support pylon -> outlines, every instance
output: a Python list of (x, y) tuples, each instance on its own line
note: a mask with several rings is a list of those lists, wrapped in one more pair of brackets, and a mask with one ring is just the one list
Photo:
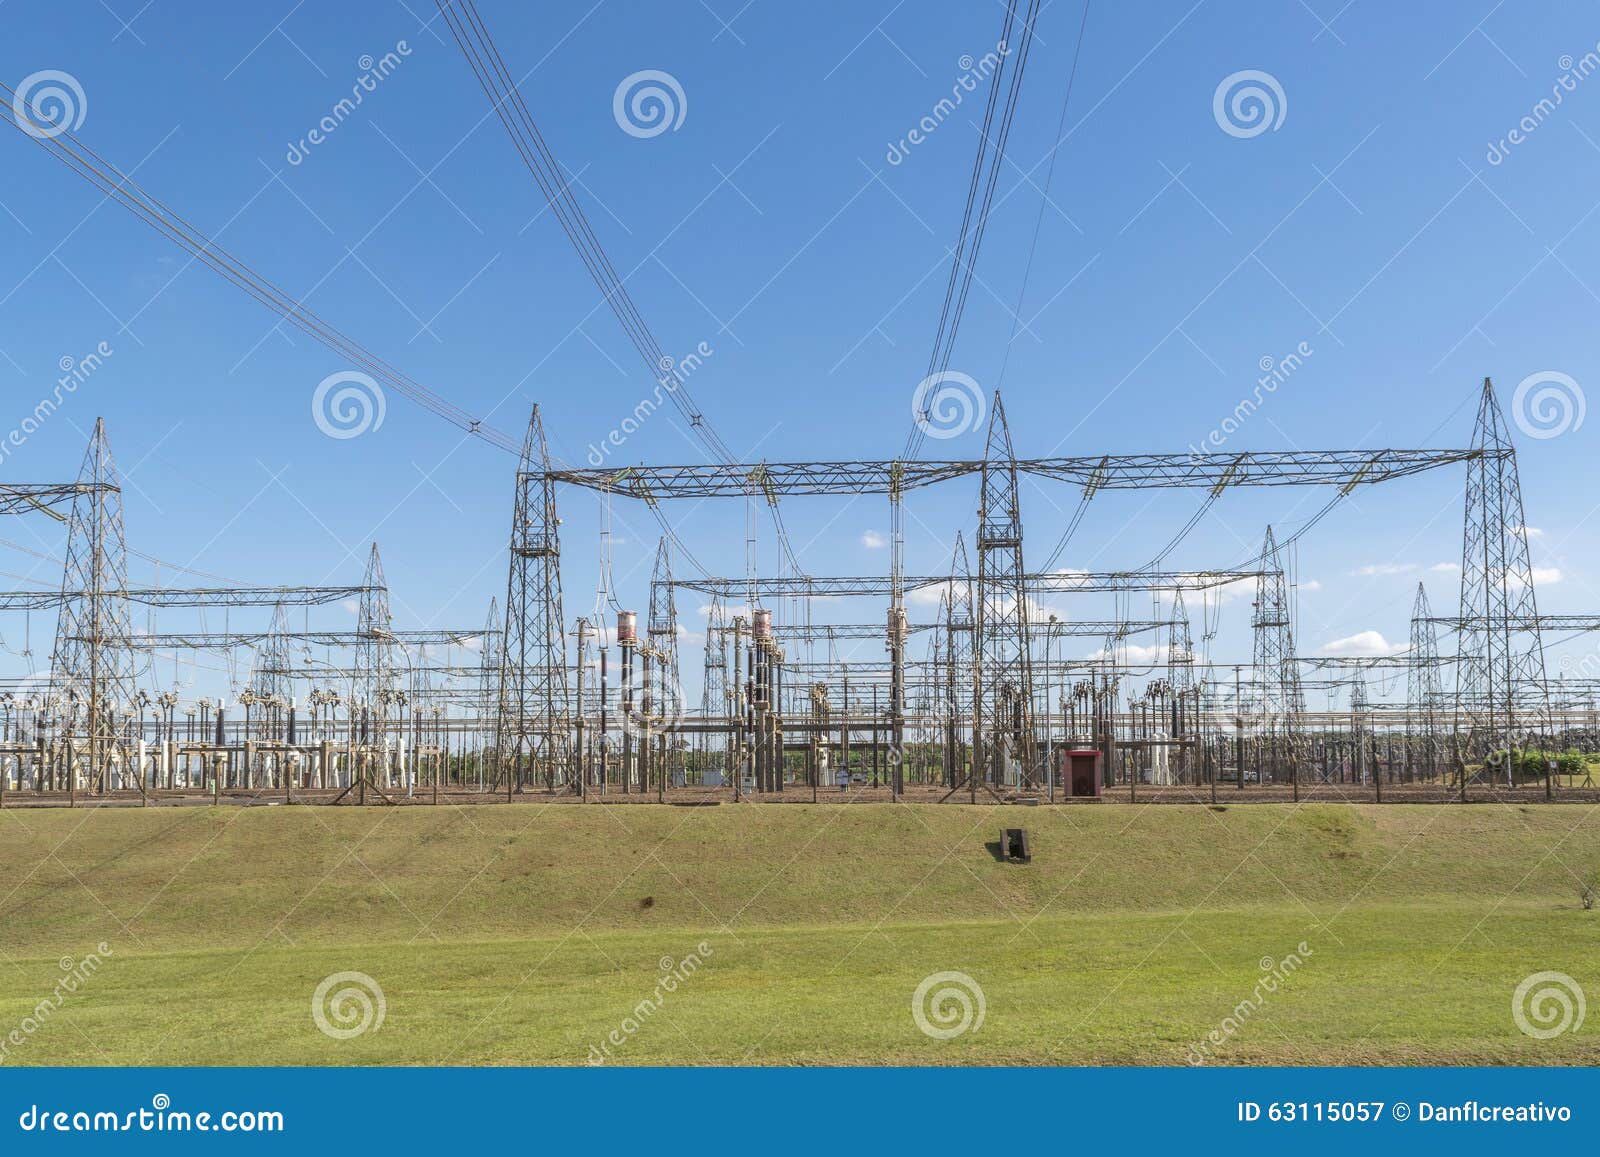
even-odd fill
[(480, 782), (487, 769), (484, 765), (488, 761), (495, 739), (493, 724), (488, 721), (495, 719), (500, 685), (503, 648), (501, 632), (504, 624), (500, 614), (498, 599), (491, 596), (479, 658), (478, 719), (487, 725), (479, 737)]
[[(948, 718), (946, 732), (947, 766), (946, 783), (952, 790), (964, 782), (965, 745), (961, 721), (967, 717), (976, 728), (977, 714), (980, 708), (974, 647), (975, 640), (971, 570), (963, 535), (958, 531), (953, 552), (950, 583), (946, 593), (947, 605), (944, 626), (946, 637), (946, 678), (945, 691), (948, 703)], [(974, 751), (971, 765), (976, 768), (979, 761)]]
[(679, 673), (678, 623), (668, 539), (663, 536), (659, 542), (651, 582), (649, 608), (647, 623), (647, 639), (656, 656), (656, 669), (663, 681), (677, 685)]
[(1298, 756), (1304, 702), (1298, 670), (1287, 585), (1279, 548), (1270, 525), (1264, 539), (1252, 622), (1255, 695), (1262, 760), (1262, 777), (1293, 775)]
[(1525, 520), (1515, 452), (1490, 380), (1485, 378), (1471, 447), (1479, 454), (1468, 463), (1461, 583), (1461, 603), (1454, 732), (1462, 774), (1466, 763), (1537, 740), (1536, 732), (1549, 729), (1548, 690)]
[[(733, 715), (734, 709), (728, 697), (728, 644), (726, 631), (727, 623), (725, 608), (721, 597), (713, 597), (708, 614), (704, 647), (701, 713), (705, 721)], [(703, 732), (697, 742), (702, 762), (702, 773), (709, 765), (711, 750), (715, 740), (711, 734)], [(729, 775), (729, 761), (724, 753), (722, 772)]]
[(290, 674), (293, 664), (288, 637), (289, 629), (285, 605), (280, 601), (275, 606), (267, 634), (257, 651), (251, 683), (256, 695), (264, 699), (278, 698), (286, 704), (292, 695), (292, 680)]
[(1014, 759), (1024, 775), (1033, 774), (1035, 761), (1032, 719), (1032, 690), (1027, 601), (1017, 467), (1001, 398), (996, 390), (988, 433), (982, 477), (978, 533), (978, 587), (976, 595), (976, 653), (982, 670), (978, 726), (982, 735), (973, 743), (987, 769), (986, 780), (999, 783), (1006, 759)]
[(566, 780), (568, 750), (568, 674), (565, 651), (558, 527), (553, 486), (547, 475), (551, 460), (539, 408), (533, 407), (517, 471), (512, 525), (501, 685), (496, 720), (497, 781), (512, 792), (542, 778), (548, 789)]
[[(1168, 630), (1166, 659), (1170, 692), (1170, 718), (1166, 729), (1171, 738), (1181, 741), (1195, 741), (1199, 714), (1194, 680), (1195, 661), (1190, 623), (1181, 589), (1174, 592)], [(1181, 744), (1174, 749), (1173, 770), (1177, 782), (1188, 782), (1193, 763), (1191, 747)]]
[(356, 695), (365, 707), (369, 721), (367, 743), (381, 749), (385, 744), (391, 712), (395, 714), (396, 674), (391, 615), (387, 587), (377, 543), (371, 545), (362, 583), (357, 628), (359, 639), (355, 649)]
[[(85, 776), (90, 790), (104, 791), (107, 768), (115, 763), (126, 776), (133, 772), (128, 734), (135, 717), (135, 676), (120, 479), (109, 446), (103, 419), (98, 417), (79, 474), (79, 482), (93, 484), (93, 488), (75, 495), (68, 520), (68, 537), (62, 589), (64, 595), (52, 658), (51, 696), (60, 701), (72, 748), (86, 757)], [(65, 754), (70, 795), (76, 793), (77, 773), (72, 749)], [(143, 794), (141, 775), (131, 775)]]
[(1442, 770), (1444, 752), (1440, 742), (1444, 710), (1437, 635), (1429, 601), (1423, 584), (1419, 582), (1414, 603), (1408, 650), (1407, 725), (1408, 751), (1412, 774), (1434, 779)]

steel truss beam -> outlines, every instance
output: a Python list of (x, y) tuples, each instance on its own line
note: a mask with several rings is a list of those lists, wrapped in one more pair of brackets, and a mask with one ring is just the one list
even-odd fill
[(0, 483), (0, 515), (18, 514), (39, 511), (58, 521), (66, 522), (67, 516), (54, 508), (70, 504), (76, 496), (107, 493), (117, 489), (113, 484), (91, 481), (78, 481), (65, 483)]
[[(1029, 595), (1164, 590), (1202, 590), (1258, 578), (1265, 572), (1254, 570), (1182, 571), (1070, 572), (1026, 575), (1023, 581)], [(788, 576), (784, 577), (744, 578), (703, 577), (672, 580), (672, 585), (713, 596), (736, 599), (753, 593), (757, 598), (798, 597), (888, 597), (894, 588), (890, 576)], [(950, 576), (905, 576), (900, 580), (906, 592), (949, 585)]]
[[(1087, 492), (1160, 488), (1220, 489), (1234, 486), (1333, 485), (1348, 487), (1374, 484), (1485, 457), (1498, 451), (1483, 449), (1418, 450), (1353, 450), (1254, 452), (1231, 454), (1144, 454), (1016, 459), (1017, 474), (1083, 486)], [(748, 497), (755, 490), (770, 495), (868, 495), (915, 489), (982, 473), (983, 460), (939, 461), (861, 460), (649, 466), (642, 465), (616, 469), (550, 469), (545, 475), (548, 480), (648, 501), (676, 498)]]
[[(322, 605), (360, 596), (368, 589), (361, 586), (345, 587), (268, 587), (140, 589), (134, 588), (109, 592), (131, 603), (156, 607), (265, 606), (285, 605), (300, 606)], [(91, 592), (73, 589), (64, 591), (0, 591), (0, 610), (43, 610), (89, 596)]]

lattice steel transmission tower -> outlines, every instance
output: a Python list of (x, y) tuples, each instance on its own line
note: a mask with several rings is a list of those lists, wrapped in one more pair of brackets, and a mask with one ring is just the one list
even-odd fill
[(476, 715), (482, 729), (479, 738), (480, 777), (483, 771), (482, 762), (487, 760), (495, 739), (494, 722), (501, 680), (502, 648), (501, 631), (503, 626), (497, 598), (491, 596), (479, 657), (479, 683)]
[[(701, 713), (705, 720), (732, 715), (734, 711), (728, 696), (728, 652), (726, 612), (721, 598), (714, 597), (709, 608), (704, 649)], [(697, 737), (703, 765), (708, 764), (712, 736), (707, 733)]]
[[(1190, 625), (1181, 589), (1174, 592), (1167, 635), (1167, 666), (1171, 715), (1167, 732), (1176, 740), (1194, 739), (1199, 716), (1194, 680), (1195, 658)], [(1181, 745), (1175, 748), (1174, 770), (1181, 779), (1190, 773), (1194, 754), (1189, 746)]]
[(1432, 779), (1441, 770), (1444, 754), (1440, 734), (1444, 716), (1444, 704), (1436, 628), (1424, 586), (1419, 581), (1412, 614), (1408, 653), (1407, 721), (1408, 747), (1412, 769)]
[(999, 391), (995, 392), (982, 472), (978, 532), (978, 587), (976, 595), (976, 648), (982, 670), (978, 717), (974, 745), (983, 763), (1001, 774), (1000, 755), (1006, 752), (1031, 774), (1034, 763), (1031, 663), (1018, 475), (1012, 444)]
[(679, 689), (679, 673), (678, 622), (668, 539), (664, 536), (659, 542), (651, 580), (649, 610), (647, 622), (647, 640), (656, 657), (655, 670), (663, 688)]
[(500, 695), (496, 715), (497, 781), (519, 791), (531, 780), (542, 779), (550, 790), (565, 777), (569, 744), (567, 721), (569, 713), (568, 670), (565, 658), (559, 537), (550, 456), (538, 405), (532, 410), (516, 476)]
[(1299, 744), (1304, 703), (1297, 663), (1287, 583), (1279, 548), (1270, 525), (1265, 533), (1252, 620), (1253, 638), (1253, 663), (1260, 745), (1263, 758), (1263, 775), (1293, 768), (1299, 756)]
[[(386, 583), (378, 546), (373, 542), (364, 573), (358, 611), (358, 640), (355, 650), (355, 694), (366, 712), (368, 721), (367, 742), (380, 745), (385, 741), (387, 722), (396, 691), (396, 665), (393, 653), (392, 619)], [(357, 705), (351, 705), (352, 712), (358, 710)]]
[(280, 602), (275, 605), (267, 633), (256, 651), (250, 684), (256, 695), (264, 699), (276, 699), (287, 705), (293, 694), (292, 672), (295, 666), (291, 652), (286, 606)]
[(1168, 627), (1167, 650), (1166, 658), (1169, 682), (1175, 694), (1188, 692), (1193, 689), (1195, 660), (1190, 623), (1181, 589), (1174, 591)]
[(1455, 742), (1462, 761), (1485, 757), (1498, 749), (1511, 749), (1549, 726), (1548, 691), (1525, 520), (1514, 448), (1490, 380), (1485, 378), (1471, 447), (1480, 453), (1468, 462), (1461, 584), (1461, 606), (1455, 711)]
[[(103, 419), (98, 418), (77, 479), (91, 488), (74, 496), (68, 521), (68, 539), (56, 640), (52, 658), (52, 695), (60, 699), (71, 732), (85, 739), (86, 775), (91, 790), (103, 790), (106, 766), (113, 761), (125, 771), (131, 770), (126, 731), (135, 717), (135, 671), (120, 479), (109, 447)], [(68, 769), (74, 785), (77, 771)]]
[[(944, 621), (948, 718), (946, 723), (947, 785), (954, 788), (963, 780), (961, 774), (965, 746), (962, 725), (963, 717), (970, 717), (975, 727), (979, 704), (977, 699), (972, 578), (969, 558), (962, 533), (958, 531), (953, 551), (951, 576), (946, 595), (946, 617)], [(974, 753), (972, 774), (977, 775), (978, 757)]]

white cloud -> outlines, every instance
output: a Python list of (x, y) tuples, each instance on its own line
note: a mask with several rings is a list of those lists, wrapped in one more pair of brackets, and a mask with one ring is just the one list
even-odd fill
[(1307, 580), (1297, 583), (1297, 589), (1303, 592), (1310, 592), (1319, 591), (1323, 588), (1319, 580)]
[[(906, 601), (909, 605), (930, 606), (936, 606), (940, 603), (941, 597), (950, 589), (951, 584), (939, 583), (913, 589), (906, 594)], [(958, 593), (964, 591), (968, 584), (964, 583), (955, 583)]]
[(1561, 582), (1563, 577), (1561, 570), (1555, 567), (1533, 567), (1532, 572), (1532, 579), (1535, 584), (1548, 585)]
[(1428, 569), (1435, 573), (1448, 573), (1452, 574), (1459, 573), (1460, 567), (1459, 563), (1449, 562), (1442, 562), (1433, 565)]
[(861, 545), (869, 549), (884, 549), (888, 544), (886, 538), (880, 533), (874, 530), (868, 530), (863, 532), (860, 539)]
[[(723, 609), (726, 622), (730, 625), (735, 616), (751, 617), (748, 605), (742, 604), (724, 604)], [(697, 609), (698, 616), (709, 617), (713, 608), (713, 604), (702, 604)]]
[(1365, 630), (1344, 638), (1334, 640), (1320, 647), (1320, 653), (1330, 656), (1383, 656), (1397, 654), (1407, 649), (1390, 643), (1377, 630)]
[(1253, 578), (1241, 578), (1219, 586), (1211, 588), (1218, 602), (1227, 602), (1242, 598), (1255, 598), (1258, 579)]
[(1088, 660), (1100, 660), (1113, 659), (1136, 666), (1165, 664), (1168, 660), (1168, 646), (1164, 644), (1145, 645), (1129, 643), (1125, 643), (1113, 649), (1103, 647), (1084, 657)]
[(1358, 577), (1372, 577), (1398, 575), (1416, 570), (1416, 564), (1404, 563), (1386, 563), (1384, 564), (1370, 564), (1359, 568), (1351, 574)]
[(1545, 533), (1544, 529), (1528, 526), (1524, 526), (1520, 528), (1525, 536), (1531, 539), (1535, 539), (1544, 537)]

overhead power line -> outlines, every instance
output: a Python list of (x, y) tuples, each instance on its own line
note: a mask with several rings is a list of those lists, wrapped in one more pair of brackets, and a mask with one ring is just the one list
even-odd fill
[(41, 133), (19, 121), (14, 89), (0, 81), (7, 123), (119, 204), (304, 333), (323, 344), (389, 388), (420, 405), (462, 431), (506, 452), (519, 453), (521, 443), (420, 383), (347, 335), (272, 283), (161, 202), (130, 177), (68, 131)]

